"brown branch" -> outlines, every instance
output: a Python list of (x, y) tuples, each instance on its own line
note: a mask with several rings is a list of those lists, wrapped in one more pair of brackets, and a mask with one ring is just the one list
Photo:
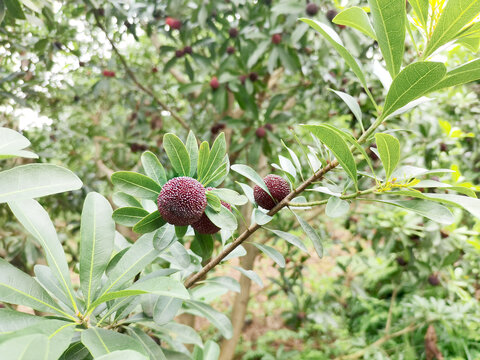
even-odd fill
[(109, 36), (107, 31), (101, 22), (99, 16), (95, 10), (93, 12), (95, 18), (96, 24), (104, 33), (107, 39), (111, 45), (114, 52), (115, 52), (123, 66), (127, 74), (137, 87), (144, 92), (149, 95), (166, 111), (168, 111), (175, 120), (180, 123), (181, 126), (187, 130), (190, 130), (190, 127), (183, 118), (179, 116), (176, 112), (157, 97), (153, 91), (149, 88), (143, 85), (137, 78), (134, 73), (130, 68), (127, 63), (124, 57), (119, 51), (114, 42)]

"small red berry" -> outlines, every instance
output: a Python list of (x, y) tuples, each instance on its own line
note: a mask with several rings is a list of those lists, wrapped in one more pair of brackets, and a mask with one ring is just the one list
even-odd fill
[(338, 12), (336, 10), (332, 9), (330, 10), (328, 10), (326, 14), (327, 19), (328, 19), (331, 23), (336, 16), (337, 16)]
[(266, 134), (266, 131), (264, 127), (260, 127), (256, 129), (256, 136), (259, 138), (264, 138)]
[(235, 50), (236, 49), (232, 46), (228, 46), (226, 50), (226, 51), (229, 55), (234, 54)]
[(180, 30), (180, 29), (182, 26), (182, 24), (180, 20), (172, 17), (167, 17), (166, 20), (166, 24), (172, 29)]
[(282, 35), (279, 33), (273, 35), (272, 36), (271, 40), (273, 44), (277, 45), (281, 43), (282, 39)]
[(265, 191), (257, 185), (254, 188), (254, 197), (257, 204), (266, 210), (270, 210), (274, 208), (276, 204), (284, 199), (290, 192), (290, 187), (287, 181), (283, 178), (274, 174), (270, 174), (263, 179), (271, 195), (271, 196)]
[(249, 79), (253, 82), (256, 82), (254, 81), (258, 80), (258, 74), (255, 72), (251, 72), (249, 75)]
[(273, 125), (269, 123), (266, 123), (264, 127), (269, 131), (273, 131)]
[(314, 16), (318, 13), (319, 9), (319, 8), (316, 4), (312, 3), (309, 3), (306, 7), (306, 13), (310, 16)]
[(152, 73), (157, 73), (158, 72), (158, 68), (157, 67), (153, 67), (152, 69)]
[(184, 51), (181, 49), (177, 50), (175, 52), (175, 57), (180, 58), (184, 56)]
[(192, 47), (190, 46), (185, 46), (183, 50), (184, 54), (192, 54), (193, 50), (192, 52)]
[(217, 77), (213, 76), (210, 82), (210, 86), (213, 90), (217, 90), (219, 88), (220, 84)]
[(237, 28), (234, 27), (229, 29), (229, 34), (230, 38), (236, 38), (238, 36), (239, 32)]
[[(193, 229), (197, 232), (201, 234), (214, 234), (221, 230), (221, 229), (211, 222), (211, 221), (205, 213), (204, 212), (200, 219), (196, 222), (192, 224)], [(225, 207), (229, 210), (231, 211), (231, 205), (223, 201), (221, 201), (221, 205)], [(210, 187), (205, 190), (209, 191), (215, 189), (211, 187)]]

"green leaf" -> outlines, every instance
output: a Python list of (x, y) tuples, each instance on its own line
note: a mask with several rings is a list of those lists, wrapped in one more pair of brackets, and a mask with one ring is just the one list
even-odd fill
[(215, 212), (219, 212), (221, 209), (222, 205), (220, 200), (219, 197), (212, 193), (208, 191), (207, 190), (207, 194), (206, 194), (208, 206), (212, 208)]
[(345, 215), (349, 210), (350, 205), (347, 201), (343, 200), (338, 197), (333, 196), (328, 199), (328, 201), (325, 210), (325, 214), (330, 217), (333, 218), (341, 217)]
[(358, 121), (363, 132), (365, 131), (364, 128), (362, 120), (362, 112), (357, 100), (350, 95), (346, 93), (343, 92), (330, 89), (332, 91), (341, 98), (352, 112)]
[(360, 31), (375, 40), (377, 40), (377, 38), (369, 19), (367, 14), (362, 8), (354, 6), (346, 9), (340, 12), (332, 21), (333, 23), (352, 27)]
[(200, 179), (204, 176), (206, 169), (208, 165), (208, 161), (210, 152), (210, 148), (208, 142), (205, 141), (201, 143), (199, 150), (198, 160), (197, 171), (197, 178)]
[(0, 300), (8, 303), (27, 306), (37, 310), (51, 313), (54, 312), (64, 315), (66, 314), (56, 306), (57, 305), (47, 292), (32, 278), (0, 257)]
[(220, 167), (224, 160), (226, 152), (226, 146), (225, 135), (223, 132), (219, 135), (218, 135), (209, 153), (209, 158), (208, 156), (207, 164), (202, 170), (202, 174), (197, 177), (202, 184), (206, 185), (217, 169)]
[[(143, 354), (133, 350), (116, 350), (118, 351), (113, 351), (101, 356), (94, 358), (97, 360), (116, 360), (120, 359), (137, 360), (148, 360), (149, 358)], [(161, 358), (156, 358), (159, 359), (163, 359)]]
[(233, 213), (225, 207), (221, 206), (220, 212), (213, 211), (209, 205), (204, 212), (210, 220), (218, 227), (222, 229), (233, 231), (237, 229), (238, 224), (236, 219)]
[(480, 13), (480, 0), (458, 0), (454, 1), (448, 1), (437, 23), (434, 31), (428, 43), (423, 56), (426, 57), (430, 55), (441, 46), (453, 40), (463, 27), (473, 20)]
[(188, 326), (173, 322), (168, 324), (154, 328), (158, 331), (163, 334), (168, 338), (178, 343), (193, 344), (200, 346), (203, 346), (202, 339), (194, 329)]
[[(229, 339), (233, 336), (233, 330), (232, 325), (228, 317), (222, 313), (218, 312), (208, 305), (197, 301), (186, 300), (189, 307), (194, 310), (194, 314), (207, 318), (220, 332), (224, 338)], [(186, 311), (192, 312), (190, 309)]]
[(272, 232), (279, 237), (285, 240), (289, 243), (297, 247), (301, 250), (305, 252), (308, 252), (308, 250), (303, 243), (303, 241), (299, 238), (291, 233), (285, 232), (279, 230), (267, 229)]
[(13, 17), (19, 19), (24, 20), (27, 18), (26, 17), (23, 11), (21, 4), (18, 0), (3, 0), (7, 10), (9, 14)]
[(205, 345), (204, 347), (202, 360), (218, 360), (220, 355), (220, 348), (218, 344), (211, 340), (208, 340)]
[(144, 210), (143, 208), (129, 207), (125, 207), (117, 209), (113, 212), (113, 220), (117, 223), (121, 225), (128, 226), (134, 226), (147, 216), (149, 215), (148, 211)]
[(429, 8), (429, 0), (409, 0), (409, 2), (413, 9), (420, 23), (425, 30), (427, 27), (428, 16)]
[(138, 239), (120, 259), (116, 265), (109, 271), (108, 279), (104, 287), (103, 295), (106, 293), (117, 289), (130, 280), (152, 262), (157, 256), (159, 252), (153, 247), (153, 242), (154, 233), (150, 233), (142, 236)]
[(130, 336), (113, 331), (94, 327), (88, 329), (81, 332), (81, 341), (88, 349), (94, 358), (97, 358), (119, 350), (128, 350), (137, 352), (142, 354), (148, 356), (141, 343)]
[(244, 176), (250, 180), (261, 188), (270, 195), (270, 193), (265, 183), (259, 174), (254, 170), (248, 166), (246, 165), (240, 164), (236, 164), (231, 166), (231, 169), (239, 174)]
[(452, 214), (449, 209), (437, 203), (420, 199), (416, 199), (412, 200), (374, 200), (374, 201), (388, 204), (403, 208), (404, 209), (412, 211), (431, 220), (442, 224), (449, 225), (454, 222), (454, 218)]
[(142, 204), (136, 199), (132, 196), (123, 192), (117, 192), (113, 194), (113, 202), (119, 207), (131, 207), (142, 208)]
[(197, 170), (197, 165), (198, 161), (199, 151), (196, 137), (192, 131), (190, 131), (187, 138), (186, 142), (186, 146), (190, 159), (190, 177), (194, 177), (195, 174)]
[(38, 264), (34, 266), (34, 271), (37, 282), (45, 289), (51, 294), (53, 295), (56, 300), (60, 301), (63, 305), (62, 307), (72, 314), (75, 313), (73, 305), (63, 289), (61, 284), (57, 278), (53, 273), (50, 267), (43, 265)]
[(157, 210), (144, 217), (133, 226), (132, 230), (137, 233), (141, 234), (145, 234), (156, 230), (162, 227), (166, 223), (164, 219), (163, 219), (160, 214)]
[(171, 321), (176, 316), (182, 305), (183, 301), (177, 298), (168, 296), (159, 296), (154, 306), (153, 313), (153, 318), (156, 324), (161, 325), (165, 324)]
[(141, 159), (142, 165), (146, 175), (162, 186), (167, 182), (167, 179), (165, 171), (162, 165), (158, 159), (156, 155), (149, 151), (147, 151), (142, 154)]
[(11, 169), (0, 173), (0, 203), (41, 197), (66, 191), (77, 190), (82, 186), (82, 182), (74, 173), (67, 169), (55, 165), (47, 164), (29, 164), (15, 167)]
[(480, 80), (480, 59), (477, 59), (466, 63), (446, 73), (445, 77), (431, 89), (428, 91), (437, 91), (446, 88), (460, 85), (475, 81)]
[(149, 177), (138, 173), (126, 171), (120, 171), (114, 173), (111, 177), (112, 182), (116, 187), (117, 190), (124, 192), (134, 197), (156, 201), (161, 190), (161, 188), (159, 184)]
[(240, 293), (241, 291), (240, 283), (238, 281), (231, 277), (227, 276), (218, 276), (220, 277), (215, 277), (202, 281), (202, 283), (213, 285), (224, 288), (228, 289), (228, 290)]
[(339, 134), (328, 127), (323, 125), (303, 125), (303, 127), (307, 129), (328, 147), (353, 181), (356, 188), (358, 187), (357, 172), (356, 164), (353, 156), (345, 140)]
[(306, 234), (310, 239), (312, 242), (314, 246), (315, 250), (320, 258), (324, 257), (323, 256), (323, 248), (321, 240), (316, 230), (314, 229), (304, 220), (297, 214), (295, 214), (296, 217), (300, 224), (300, 225)]
[(399, 73), (401, 67), (405, 49), (406, 19), (406, 5), (404, 0), (391, 0), (387, 1), (381, 0), (368, 0), (373, 18), (373, 24), (380, 48), (385, 61), (387, 69), (393, 78)]
[(0, 0), (0, 22), (1, 24), (3, 20), (5, 15), (6, 10), (5, 9), (5, 5), (4, 0)]
[(399, 162), (400, 158), (400, 144), (398, 140), (393, 136), (388, 134), (380, 133), (376, 133), (375, 136), (377, 146), (380, 157), (385, 170), (386, 176), (386, 181), (388, 181), (391, 175), (397, 166)]
[[(31, 145), (30, 141), (25, 137), (19, 133), (15, 131), (8, 128), (0, 127), (0, 157), (20, 156), (25, 153), (29, 153), (30, 152), (22, 152), (23, 149)], [(30, 153), (34, 156), (26, 156), (31, 157), (38, 158), (38, 156), (32, 153)]]
[(268, 215), (263, 211), (257, 208), (255, 208), (253, 214), (253, 221), (259, 225), (265, 225), (269, 223), (273, 218), (273, 217)]
[(185, 146), (181, 140), (175, 135), (170, 133), (164, 135), (163, 141), (163, 145), (168, 157), (170, 160), (173, 168), (178, 175), (183, 176), (189, 176), (190, 172), (190, 167), (191, 161), (187, 150)]
[(43, 358), (47, 351), (48, 337), (42, 334), (32, 334), (25, 336), (17, 337), (4, 342), (0, 345), (0, 349), (2, 356), (2, 358), (12, 360), (30, 360), (39, 359), (38, 355)]
[(247, 63), (247, 68), (252, 68), (258, 61), (266, 51), (270, 44), (270, 40), (266, 40), (261, 42), (256, 46), (255, 50), (250, 56)]
[(279, 252), (275, 249), (269, 246), (262, 244), (257, 243), (253, 243), (253, 245), (273, 260), (279, 267), (284, 268), (286, 264), (284, 258), (280, 252)]
[(36, 200), (28, 199), (10, 202), (9, 207), (17, 218), (27, 230), (31, 234), (32, 234), (42, 247), (46, 256), (48, 264), (61, 285), (64, 292), (68, 295), (70, 302), (76, 311), (76, 303), (72, 284), (70, 278), (70, 274), (63, 247), (58, 239), (57, 234), (48, 214)]
[(89, 310), (95, 309), (97, 307), (102, 303), (123, 297), (134, 296), (144, 294), (151, 294), (163, 296), (169, 296), (184, 299), (189, 299), (190, 295), (181, 282), (168, 277), (155, 277), (142, 281), (138, 281), (126, 289), (115, 291), (105, 293), (94, 301), (89, 308)]
[(215, 187), (221, 184), (225, 179), (228, 173), (229, 169), (228, 155), (226, 155), (224, 161), (211, 176), (204, 182), (204, 186), (209, 187)]
[(209, 191), (211, 192), (211, 193), (216, 195), (223, 201), (229, 204), (234, 205), (242, 205), (247, 204), (248, 200), (246, 196), (242, 195), (235, 191), (230, 189), (222, 188), (215, 188)]
[(246, 270), (240, 267), (233, 266), (233, 268), (234, 268), (243, 274), (244, 276), (258, 284), (262, 289), (264, 287), (263, 282), (261, 278), (252, 270)]
[(175, 240), (176, 242), (175, 235), (175, 226), (174, 226), (170, 224), (166, 224), (154, 233), (153, 244), (156, 250), (160, 252), (161, 252), (168, 248)]
[(90, 304), (95, 298), (96, 293), (101, 285), (101, 280), (111, 256), (113, 250), (115, 234), (115, 224), (112, 218), (113, 211), (110, 204), (104, 197), (97, 193), (93, 192), (87, 195), (82, 212), (81, 223), (80, 262), (80, 268), (79, 272), (81, 289), (85, 300), (85, 306), (88, 308)]
[(328, 26), (317, 21), (310, 19), (304, 18), (299, 19), (306, 23), (316, 30), (321, 33), (324, 38), (332, 45), (343, 58), (355, 74), (364, 88), (368, 91), (368, 88), (364, 74), (359, 64), (346, 48), (344, 47), (341, 39), (335, 31)]
[(442, 63), (434, 62), (417, 62), (406, 66), (393, 81), (386, 97), (382, 118), (385, 119), (389, 115), (416, 99), (424, 95), (438, 83), (443, 79), (446, 73), (446, 68)]
[(46, 318), (28, 314), (23, 312), (18, 311), (5, 308), (0, 308), (0, 336), (6, 333), (14, 333), (25, 328), (40, 322), (46, 321)]
[[(144, 348), (149, 355), (151, 360), (167, 360), (160, 346), (145, 332), (138, 328), (132, 327), (128, 327), (127, 330), (131, 337), (135, 339), (142, 344)], [(123, 357), (123, 359), (128, 360), (132, 359), (129, 357)]]

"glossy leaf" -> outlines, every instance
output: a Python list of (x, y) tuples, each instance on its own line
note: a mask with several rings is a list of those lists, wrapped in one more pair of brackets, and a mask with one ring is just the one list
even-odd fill
[(21, 134), (15, 131), (8, 128), (0, 127), (0, 158), (5, 158), (19, 156), (33, 158), (39, 158), (36, 154), (23, 150), (25, 148), (31, 145), (29, 140)]
[(311, 240), (318, 255), (321, 259), (323, 256), (323, 246), (320, 237), (315, 229), (314, 229), (304, 220), (297, 214), (295, 214), (297, 221), (299, 221), (300, 225), (305, 233), (310, 239)]
[(132, 196), (123, 192), (117, 192), (113, 194), (113, 203), (119, 207), (131, 207), (142, 208), (142, 204), (136, 199)]
[(165, 171), (162, 165), (158, 159), (156, 155), (149, 151), (147, 151), (142, 154), (141, 159), (142, 165), (146, 175), (162, 186), (167, 182), (167, 179)]
[(240, 272), (246, 277), (258, 284), (262, 289), (264, 287), (263, 282), (261, 278), (252, 270), (246, 270), (240, 267), (233, 266), (235, 267), (232, 268), (234, 268)]
[(225, 134), (221, 133), (222, 134), (218, 135), (209, 153), (208, 159), (206, 165), (202, 169), (202, 174), (198, 174), (198, 179), (202, 184), (206, 185), (211, 182), (211, 178), (215, 176), (215, 173), (224, 161), (226, 151), (226, 147)]
[(126, 171), (119, 171), (121, 172), (116, 172), (112, 175), (111, 179), (116, 188), (116, 190), (124, 192), (134, 197), (156, 201), (158, 197), (159, 193), (161, 189), (160, 185), (149, 177), (138, 173)]
[(422, 27), (425, 29), (427, 28), (428, 15), (429, 9), (429, 0), (409, 0), (409, 3), (412, 7)]
[(198, 161), (199, 151), (196, 137), (192, 131), (190, 131), (187, 138), (186, 143), (187, 152), (188, 152), (190, 159), (190, 172), (189, 176), (193, 178), (197, 170), (197, 165)]
[(253, 243), (253, 245), (273, 260), (279, 267), (284, 268), (286, 263), (284, 258), (282, 254), (275, 249), (269, 246), (262, 244), (257, 243)]
[(245, 196), (240, 194), (233, 190), (224, 188), (216, 188), (210, 191), (214, 194), (216, 195), (223, 201), (229, 204), (234, 205), (242, 205), (246, 204), (249, 200)]
[[(97, 360), (116, 360), (120, 359), (137, 360), (147, 360), (150, 358), (143, 354), (133, 350), (116, 350), (118, 351), (113, 351), (101, 356), (94, 358)], [(163, 358), (159, 358), (157, 359), (161, 359)]]
[(237, 221), (235, 217), (232, 212), (222, 205), (219, 212), (216, 212), (209, 207), (205, 211), (205, 213), (210, 220), (218, 227), (222, 229), (231, 230), (236, 230), (237, 226), (238, 226)]
[(80, 285), (85, 301), (85, 305), (87, 308), (94, 299), (97, 292), (101, 285), (101, 280), (111, 256), (113, 250), (115, 234), (115, 224), (112, 218), (113, 211), (110, 204), (104, 197), (97, 193), (92, 192), (87, 195), (82, 212), (81, 223), (80, 262), (80, 268), (79, 272), (80, 280)]
[(117, 209), (113, 212), (113, 220), (117, 223), (121, 225), (128, 226), (133, 226), (138, 223), (150, 214), (142, 208), (132, 207), (124, 207)]
[(136, 223), (133, 227), (132, 230), (137, 233), (141, 234), (145, 234), (156, 230), (162, 227), (166, 223), (157, 210), (149, 214)]
[(462, 28), (474, 19), (480, 12), (480, 0), (456, 0), (447, 2), (437, 23), (434, 31), (429, 41), (425, 50), (424, 57), (426, 57), (430, 55), (441, 46), (453, 40)]
[(360, 31), (375, 40), (377, 40), (377, 38), (373, 28), (371, 24), (367, 14), (363, 9), (359, 7), (354, 6), (346, 9), (340, 12), (332, 21), (333, 23), (352, 27)]
[[(147, 333), (140, 329), (135, 327), (128, 327), (127, 330), (130, 336), (135, 339), (142, 344), (145, 350), (149, 355), (151, 360), (167, 360), (161, 348)], [(130, 357), (124, 357), (123, 360), (130, 360)], [(140, 355), (142, 354), (137, 353)]]
[(480, 80), (480, 59), (476, 59), (466, 63), (446, 73), (446, 76), (429, 91), (436, 91), (450, 87), (456, 86), (479, 80)]
[(362, 112), (357, 100), (350, 95), (341, 91), (331, 90), (332, 91), (341, 98), (352, 112), (358, 121), (360, 125), (362, 130), (364, 131), (364, 129), (362, 119)]
[(449, 225), (454, 222), (454, 218), (452, 214), (449, 209), (435, 202), (418, 199), (412, 200), (374, 200), (379, 202), (388, 204), (403, 208), (404, 209), (412, 211), (431, 220), (442, 224)]
[(182, 305), (183, 301), (177, 298), (168, 296), (159, 296), (155, 304), (153, 311), (153, 318), (156, 324), (162, 325), (171, 321), (176, 316)]
[(341, 217), (348, 213), (350, 205), (347, 201), (343, 200), (338, 197), (333, 196), (328, 199), (327, 205), (326, 203), (325, 213), (326, 215), (332, 218), (336, 218)]
[(9, 170), (0, 172), (0, 203), (41, 197), (67, 191), (76, 190), (82, 186), (82, 182), (74, 173), (67, 169), (55, 165), (47, 164), (29, 164), (15, 167)]
[(290, 233), (281, 231), (279, 230), (267, 229), (272, 232), (279, 237), (283, 239), (289, 243), (297, 247), (301, 250), (305, 252), (308, 252), (308, 250), (305, 246), (302, 240), (296, 236)]
[(388, 181), (391, 175), (397, 166), (399, 162), (400, 158), (400, 144), (398, 140), (393, 136), (388, 134), (382, 133), (376, 133), (375, 136), (378, 152), (386, 173), (386, 180)]
[(405, 67), (399, 75), (394, 80), (390, 88), (386, 97), (382, 118), (384, 119), (396, 110), (401, 108), (414, 100), (419, 98), (427, 93), (438, 83), (442, 80), (446, 73), (446, 68), (442, 63), (434, 62), (416, 62)]
[(189, 176), (190, 172), (190, 165), (191, 161), (187, 150), (185, 146), (181, 140), (174, 134), (169, 133), (164, 135), (163, 141), (163, 145), (171, 164), (175, 171), (179, 176)]
[(113, 331), (94, 327), (88, 329), (81, 332), (81, 341), (88, 349), (94, 358), (97, 358), (119, 350), (128, 350), (137, 352), (142, 354), (148, 356), (146, 351), (143, 347), (141, 343), (130, 336)]
[(165, 224), (165, 225), (155, 232), (153, 239), (153, 244), (157, 251), (161, 252), (168, 248), (175, 240), (176, 242), (175, 235), (175, 226), (174, 226), (170, 224)]
[[(193, 312), (198, 315), (204, 317), (212, 323), (220, 332), (224, 338), (229, 339), (233, 336), (233, 330), (232, 325), (228, 317), (222, 313), (218, 312), (208, 305), (197, 301), (186, 301), (189, 307), (194, 310)], [(191, 312), (191, 310), (188, 311)]]

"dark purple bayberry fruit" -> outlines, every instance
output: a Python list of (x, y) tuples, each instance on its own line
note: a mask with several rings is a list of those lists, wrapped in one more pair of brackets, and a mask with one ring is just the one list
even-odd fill
[(217, 77), (213, 76), (210, 82), (210, 86), (213, 90), (217, 90), (219, 88), (220, 84)]
[(256, 133), (255, 131), (257, 137), (260, 138), (264, 138), (266, 134), (266, 131), (264, 127), (259, 127), (258, 129), (257, 127)]
[(207, 205), (206, 191), (202, 184), (196, 180), (190, 177), (178, 177), (170, 180), (164, 185), (157, 199), (158, 210), (163, 219), (169, 223), (178, 226), (183, 226), (190, 225), (198, 221), (204, 212)]
[(255, 72), (250, 72), (249, 75), (249, 79), (253, 82), (257, 81), (258, 79), (258, 74)]
[(273, 131), (273, 125), (269, 123), (265, 124), (264, 128), (265, 126), (265, 130), (266, 129), (269, 131)]
[(235, 53), (235, 48), (232, 46), (228, 46), (226, 50), (227, 53), (230, 54), (230, 55)]
[(331, 23), (336, 16), (337, 16), (338, 12), (336, 10), (332, 9), (330, 10), (328, 10), (326, 14), (327, 19), (328, 19)]
[(319, 9), (319, 8), (316, 4), (312, 3), (309, 3), (306, 7), (306, 13), (310, 16), (314, 16), (318, 13)]
[(276, 204), (284, 199), (290, 192), (290, 187), (287, 181), (283, 178), (274, 174), (270, 174), (263, 179), (269, 191), (272, 196), (271, 196), (261, 188), (257, 184), (254, 188), (254, 198), (257, 204), (263, 208), (267, 210), (271, 210)]
[(184, 54), (185, 54), (183, 49), (180, 49), (175, 51), (175, 56), (178, 58), (180, 58), (184, 56)]
[(234, 27), (229, 29), (229, 34), (230, 38), (235, 38), (237, 37), (239, 32), (237, 28)]
[(437, 275), (435, 274), (433, 274), (429, 276), (428, 279), (429, 284), (433, 286), (438, 286), (440, 285), (440, 281)]
[[(203, 213), (203, 214), (199, 220), (193, 224), (192, 225), (193, 229), (197, 232), (201, 234), (214, 234), (221, 230), (221, 229), (211, 222), (211, 221), (205, 213)], [(231, 211), (231, 205), (223, 201), (221, 201), (222, 206), (226, 207), (227, 209)], [(209, 191), (215, 189), (210, 187), (206, 189)]]
[(191, 55), (193, 51), (191, 46), (185, 46), (183, 50), (184, 54), (189, 54)]
[(398, 265), (402, 266), (406, 266), (408, 263), (402, 256), (398, 256), (396, 259), (396, 261), (398, 264)]
[(279, 33), (275, 33), (277, 34), (272, 35), (271, 40), (273, 44), (277, 45), (281, 43), (282, 39), (282, 35)]

